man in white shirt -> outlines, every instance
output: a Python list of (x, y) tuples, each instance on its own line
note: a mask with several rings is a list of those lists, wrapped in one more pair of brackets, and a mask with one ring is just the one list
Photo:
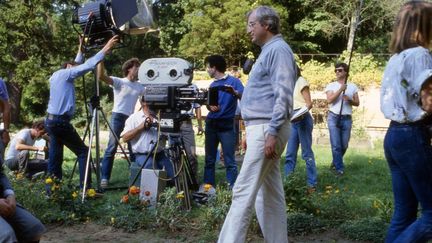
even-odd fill
[[(121, 135), (124, 142), (130, 142), (132, 150), (135, 156), (135, 162), (140, 166), (142, 166), (148, 156), (149, 158), (142, 168), (151, 169), (155, 169), (159, 170), (164, 169), (167, 173), (168, 178), (173, 178), (174, 173), (172, 164), (168, 157), (165, 154), (164, 150), (166, 142), (165, 138), (159, 138), (157, 128), (153, 125), (156, 121), (156, 117), (147, 104), (141, 98), (141, 105), (142, 109), (132, 114), (126, 121), (123, 133)], [(152, 149), (157, 143), (157, 147), (152, 154)], [(156, 160), (153, 162), (153, 157)]]
[(352, 106), (359, 106), (358, 88), (355, 84), (346, 82), (348, 71), (348, 65), (344, 63), (337, 63), (335, 66), (335, 72), (337, 80), (327, 85), (325, 90), (329, 106), (328, 121), (328, 125), (332, 150), (332, 155), (333, 159), (331, 168), (335, 169), (338, 176), (344, 175), (344, 168), (343, 157), (348, 147), (352, 125)]
[[(97, 68), (98, 78), (113, 88), (114, 98), (114, 104), (112, 112), (111, 121), (110, 125), (116, 137), (111, 132), (109, 139), (107, 148), (102, 161), (101, 178), (101, 187), (105, 189), (108, 185), (112, 170), (114, 159), (118, 144), (118, 139), (124, 128), (126, 119), (134, 112), (134, 109), (139, 96), (143, 94), (144, 88), (138, 81), (138, 72), (140, 64), (139, 60), (136, 58), (131, 58), (124, 63), (122, 67), (124, 78), (120, 78), (106, 75), (104, 71), (104, 67), (103, 62), (99, 63)], [(129, 144), (128, 144), (130, 155), (130, 160), (133, 161), (135, 160)]]
[(33, 124), (31, 128), (23, 129), (16, 134), (11, 141), (10, 145), (6, 153), (5, 159), (5, 163), (11, 171), (17, 171), (25, 173), (29, 176), (32, 176), (33, 174), (47, 170), (48, 161), (41, 159), (29, 159), (29, 151), (38, 151), (47, 152), (47, 146), (38, 147), (34, 146), (37, 139), (41, 138), (48, 139), (47, 133), (44, 125), (44, 121), (38, 121)]

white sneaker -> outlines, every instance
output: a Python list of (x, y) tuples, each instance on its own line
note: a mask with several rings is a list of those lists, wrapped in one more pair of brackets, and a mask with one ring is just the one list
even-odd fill
[(108, 180), (106, 179), (102, 179), (100, 185), (102, 189), (106, 189), (108, 186)]

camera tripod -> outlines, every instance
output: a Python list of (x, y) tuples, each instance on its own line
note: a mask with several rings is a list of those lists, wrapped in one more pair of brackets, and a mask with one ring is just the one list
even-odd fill
[[(183, 207), (186, 211), (191, 209), (191, 194), (189, 190), (189, 187), (194, 190), (198, 190), (198, 184), (194, 174), (192, 172), (191, 167), (186, 151), (184, 147), (184, 143), (181, 134), (177, 133), (169, 133), (165, 135), (162, 135), (168, 139), (168, 148), (165, 149), (165, 153), (166, 153), (173, 167), (173, 174), (174, 174), (172, 178), (158, 178), (165, 181), (169, 181), (174, 180), (174, 184), (178, 195), (183, 195), (182, 199), (183, 201)], [(139, 171), (142, 171), (147, 162), (154, 154), (158, 145), (151, 140), (150, 144), (154, 144), (150, 152), (142, 164)], [(134, 185), (140, 174), (141, 173), (137, 173), (129, 186), (129, 188)], [(155, 162), (153, 159), (153, 170), (155, 170)]]
[[(88, 117), (86, 129), (83, 137), (83, 141), (85, 141), (88, 134), (89, 134), (89, 149), (86, 162), (85, 178), (83, 184), (83, 191), (82, 200), (84, 201), (85, 197), (85, 193), (88, 186), (87, 181), (89, 176), (89, 172), (90, 164), (96, 175), (97, 183), (97, 187), (98, 191), (103, 191), (100, 187), (100, 125), (99, 127), (100, 121), (99, 114), (101, 114), (103, 119), (108, 127), (111, 134), (119, 146), (130, 167), (131, 163), (127, 153), (121, 144), (111, 125), (108, 121), (106, 116), (100, 104), (100, 100), (99, 83), (96, 76), (96, 72), (93, 72), (94, 76), (94, 81), (96, 90), (96, 94), (91, 98), (89, 104), (91, 112)], [(91, 151), (93, 143), (93, 138), (95, 138), (95, 158), (96, 159), (92, 160)], [(77, 166), (78, 160), (76, 160), (70, 177), (70, 183), (72, 179)]]

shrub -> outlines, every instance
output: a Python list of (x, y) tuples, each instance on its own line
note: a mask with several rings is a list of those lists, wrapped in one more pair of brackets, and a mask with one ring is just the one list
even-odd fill
[(183, 210), (182, 205), (182, 199), (177, 196), (176, 188), (167, 188), (160, 196), (159, 201), (156, 208), (156, 226), (159, 227), (171, 230), (172, 231), (177, 231), (188, 227), (188, 222), (187, 220), (189, 212), (185, 210)]
[(215, 196), (210, 198), (207, 205), (203, 206), (203, 215), (201, 224), (199, 224), (203, 226), (203, 229), (211, 229), (215, 230), (223, 224), (226, 214), (227, 214), (231, 204), (232, 192), (222, 187), (217, 187), (216, 194)]
[(388, 226), (386, 222), (381, 219), (377, 218), (365, 218), (357, 220), (351, 221), (346, 222), (339, 227), (341, 233), (354, 240), (370, 241), (375, 242), (383, 242), (386, 232)]
[(289, 213), (287, 218), (288, 224), (288, 234), (291, 235), (302, 235), (300, 236), (306, 235), (310, 233), (315, 233), (323, 231), (325, 228), (323, 223), (316, 217), (313, 216), (315, 215), (300, 213)]
[(296, 173), (294, 173), (289, 176), (285, 178), (284, 182), (285, 200), (286, 198), (287, 210), (289, 212), (302, 212), (310, 214), (314, 214), (317, 212), (318, 208), (314, 205), (312, 200), (310, 196), (306, 194), (307, 190), (305, 181)]

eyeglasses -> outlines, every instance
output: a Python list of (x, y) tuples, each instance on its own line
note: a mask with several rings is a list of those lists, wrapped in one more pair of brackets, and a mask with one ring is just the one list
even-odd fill
[(342, 72), (346, 71), (343, 69), (335, 69), (335, 73)]
[(255, 28), (254, 27), (256, 24), (256, 22), (249, 22), (247, 25), (247, 27), (251, 28)]

